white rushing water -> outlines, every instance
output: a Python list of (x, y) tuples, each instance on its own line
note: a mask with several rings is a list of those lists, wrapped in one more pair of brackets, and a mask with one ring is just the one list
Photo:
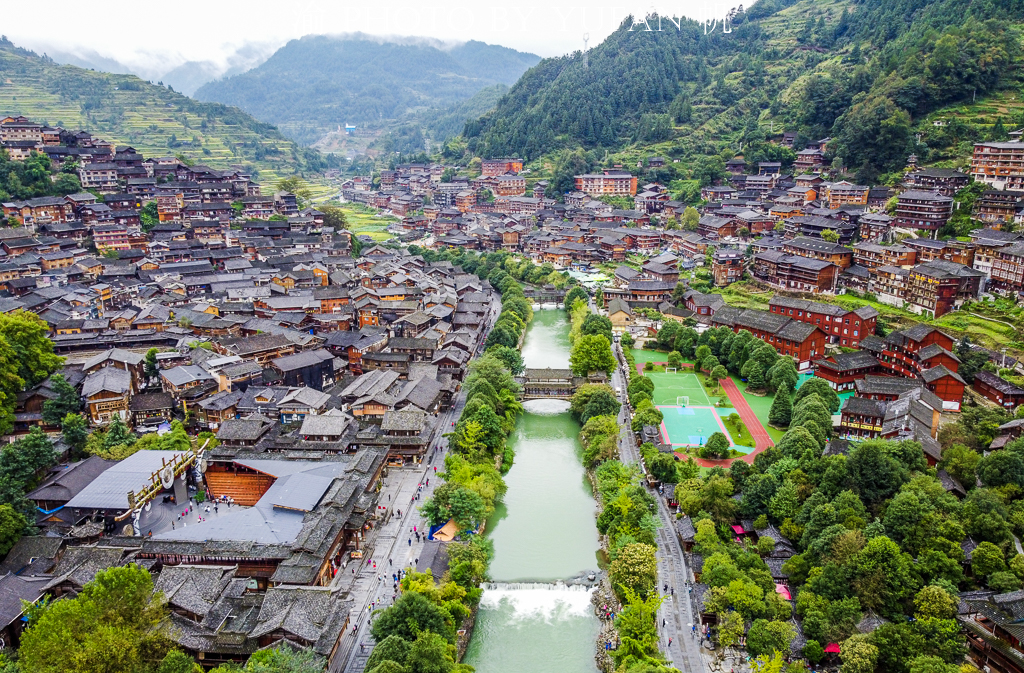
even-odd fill
[(548, 623), (565, 619), (590, 616), (594, 614), (591, 605), (591, 596), (593, 589), (577, 585), (567, 585), (560, 583), (490, 583), (483, 585), (484, 590), (481, 601), (481, 608), (497, 610), (505, 606), (510, 608), (512, 621), (541, 619)]
[(537, 399), (522, 402), (525, 412), (532, 414), (553, 416), (568, 412), (570, 408), (570, 403), (568, 400), (550, 399)]

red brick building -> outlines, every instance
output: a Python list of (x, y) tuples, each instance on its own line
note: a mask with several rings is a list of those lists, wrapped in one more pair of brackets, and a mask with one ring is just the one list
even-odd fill
[(874, 334), (878, 311), (871, 307), (861, 307), (853, 312), (836, 305), (778, 296), (774, 296), (769, 303), (769, 311), (818, 326), (828, 337), (830, 343), (853, 348), (859, 348), (861, 338)]
[(988, 371), (980, 370), (975, 375), (973, 386), (977, 392), (1002, 407), (1009, 409), (1013, 409), (1024, 403), (1024, 389), (1017, 386)]
[(909, 190), (899, 195), (897, 201), (894, 225), (900, 227), (928, 232), (932, 237), (947, 222), (952, 215), (953, 209), (953, 198), (931, 191)]
[(1001, 190), (1019, 190), (1024, 189), (1024, 143), (1017, 141), (1008, 142), (987, 142), (975, 144), (971, 164), (970, 172), (976, 181), (983, 182)]
[(781, 355), (790, 356), (797, 362), (799, 370), (808, 368), (813, 360), (824, 354), (826, 339), (825, 333), (816, 326), (765, 311), (753, 309), (742, 310), (734, 307), (726, 306), (717, 311), (711, 319), (712, 326), (727, 326), (737, 333), (744, 329), (751, 332), (755, 337), (772, 345)]
[(755, 255), (751, 272), (757, 279), (780, 288), (797, 292), (834, 292), (840, 271), (839, 267), (829, 262), (789, 254), (776, 250), (769, 250)]
[(901, 245), (882, 245), (868, 241), (864, 241), (853, 246), (853, 259), (855, 264), (871, 269), (883, 266), (913, 266), (917, 261), (917, 251), (907, 246)]
[(610, 170), (600, 174), (587, 174), (575, 176), (575, 189), (595, 197), (604, 195), (623, 196), (635, 196), (637, 189), (637, 178), (626, 171), (616, 170)]
[(500, 176), (509, 173), (519, 174), (523, 169), (523, 160), (516, 158), (502, 158), (498, 159), (482, 159), (481, 170), (484, 177)]
[(741, 250), (717, 249), (713, 257), (712, 272), (715, 286), (724, 287), (741, 279), (745, 270), (745, 255)]
[(870, 352), (878, 359), (884, 373), (923, 380), (926, 388), (942, 399), (945, 411), (960, 411), (966, 384), (957, 373), (960, 360), (951, 352), (954, 346), (952, 338), (929, 325), (917, 324), (912, 327), (891, 333), (883, 339), (878, 337), (866, 337), (861, 344), (862, 348)]
[(870, 353), (862, 350), (850, 353), (842, 353), (823, 359), (815, 361), (815, 375), (829, 382), (832, 388), (838, 392), (842, 392), (855, 389), (856, 383), (867, 376), (878, 373), (881, 367), (878, 360)]

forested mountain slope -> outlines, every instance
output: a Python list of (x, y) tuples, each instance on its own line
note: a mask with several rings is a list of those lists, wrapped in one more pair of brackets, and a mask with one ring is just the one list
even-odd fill
[(499, 84), (512, 85), (528, 68), (540, 61), (539, 57), (499, 46), (472, 41), (448, 49), (423, 41), (390, 42), (359, 35), (347, 36), (309, 36), (291, 41), (260, 66), (242, 74), (206, 84), (196, 92), (197, 98), (236, 105), (258, 118), (279, 125), (283, 131), (305, 143), (313, 143), (325, 133), (347, 123), (378, 126), (428, 108), (444, 108), (470, 99), (483, 89)]
[(256, 169), (262, 181), (273, 181), (276, 176), (324, 169), (327, 161), (319, 153), (296, 145), (281, 135), (272, 125), (258, 121), (236, 108), (216, 103), (201, 103), (163, 87), (151, 84), (132, 75), (104, 73), (56, 63), (49, 59), (19, 48), (5, 39), (0, 41), (0, 116), (23, 115), (37, 121), (72, 129), (83, 129), (116, 143), (131, 145), (147, 156), (181, 155), (216, 168), (240, 164)]
[(588, 67), (579, 53), (543, 61), (525, 74), (490, 114), (464, 127), (470, 150), (483, 157), (516, 153), (532, 159), (553, 149), (578, 147), (619, 149), (632, 143), (674, 142), (673, 157), (708, 155), (762, 141), (768, 132), (797, 131), (803, 139), (833, 135), (835, 155), (866, 180), (901, 166), (915, 146), (912, 127), (915, 117), (948, 104), (1012, 87), (1020, 82), (1022, 0), (762, 0), (734, 17), (732, 33), (724, 34), (720, 28), (706, 35), (703, 25), (684, 19), (677, 30), (675, 23), (649, 16), (650, 32), (628, 19), (604, 42), (590, 51)]

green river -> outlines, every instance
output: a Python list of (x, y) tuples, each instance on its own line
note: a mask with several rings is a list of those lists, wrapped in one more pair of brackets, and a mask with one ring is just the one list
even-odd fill
[[(590, 605), (590, 592), (553, 583), (597, 568), (598, 538), (594, 516), (596, 506), (579, 460), (578, 425), (568, 414), (568, 402), (556, 400), (528, 401), (510, 440), (516, 453), (514, 463), (506, 478), (508, 491), (487, 527), (496, 551), (490, 570), (493, 583), (486, 586), (476, 624), (464, 661), (481, 673), (595, 673), (594, 648), (600, 625)], [(568, 368), (568, 320), (563, 310), (537, 310), (529, 328), (522, 352), (528, 368)]]

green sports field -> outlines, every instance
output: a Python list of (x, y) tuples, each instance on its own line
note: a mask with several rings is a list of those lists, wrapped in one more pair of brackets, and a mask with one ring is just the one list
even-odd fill
[(656, 405), (676, 405), (678, 396), (688, 396), (690, 405), (705, 406), (711, 406), (712, 402), (707, 395), (702, 385), (695, 374), (691, 372), (667, 373), (651, 373), (645, 374), (654, 382), (655, 386), (652, 402)]

